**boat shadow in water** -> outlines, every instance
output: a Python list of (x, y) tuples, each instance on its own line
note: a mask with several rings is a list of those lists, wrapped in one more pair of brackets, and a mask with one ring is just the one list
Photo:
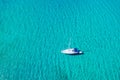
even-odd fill
[(73, 56), (77, 56), (84, 55), (84, 53), (79, 53), (77, 54), (67, 54), (65, 55)]

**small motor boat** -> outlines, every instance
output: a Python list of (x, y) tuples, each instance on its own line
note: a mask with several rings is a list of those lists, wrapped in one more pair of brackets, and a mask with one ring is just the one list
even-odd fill
[(79, 50), (76, 48), (67, 48), (69, 49), (62, 50), (61, 53), (68, 54), (72, 55), (83, 54), (83, 51)]

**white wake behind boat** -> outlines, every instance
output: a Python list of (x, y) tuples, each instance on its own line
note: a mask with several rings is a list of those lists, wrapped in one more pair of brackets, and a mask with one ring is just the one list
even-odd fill
[(74, 54), (73, 55), (79, 54), (83, 54), (83, 51), (79, 50), (76, 48), (67, 48), (69, 49), (62, 50), (61, 53), (68, 54), (72, 54), (70, 55)]

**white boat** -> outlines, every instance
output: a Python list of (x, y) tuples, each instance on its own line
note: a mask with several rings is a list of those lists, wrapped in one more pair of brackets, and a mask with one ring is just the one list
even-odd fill
[(67, 48), (69, 49), (62, 50), (61, 53), (68, 54), (72, 54), (70, 55), (74, 54), (73, 55), (79, 54), (83, 54), (83, 51), (79, 50), (76, 48)]
[(70, 47), (68, 49), (62, 50), (61, 49), (61, 53), (74, 55), (79, 54), (83, 54), (83, 51), (79, 50), (76, 48), (70, 48), (71, 41), (71, 39), (70, 39), (68, 47)]

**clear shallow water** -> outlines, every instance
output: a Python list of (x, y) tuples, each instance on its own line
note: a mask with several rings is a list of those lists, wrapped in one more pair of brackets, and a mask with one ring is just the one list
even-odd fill
[[(53, 1), (47, 0), (20, 0), (22, 1), (16, 0), (0, 0), (0, 80), (119, 80), (120, 78), (120, 53), (119, 55), (120, 49), (120, 33), (119, 35), (120, 29), (120, 11), (119, 0), (114, 1), (110, 0), (109, 1), (105, 0), (74, 0), (76, 1), (68, 0), (51, 0)], [(84, 55), (74, 56), (70, 56), (59, 53), (61, 52), (59, 51), (68, 47), (69, 40), (71, 37), (71, 47), (77, 47), (86, 52)]]

